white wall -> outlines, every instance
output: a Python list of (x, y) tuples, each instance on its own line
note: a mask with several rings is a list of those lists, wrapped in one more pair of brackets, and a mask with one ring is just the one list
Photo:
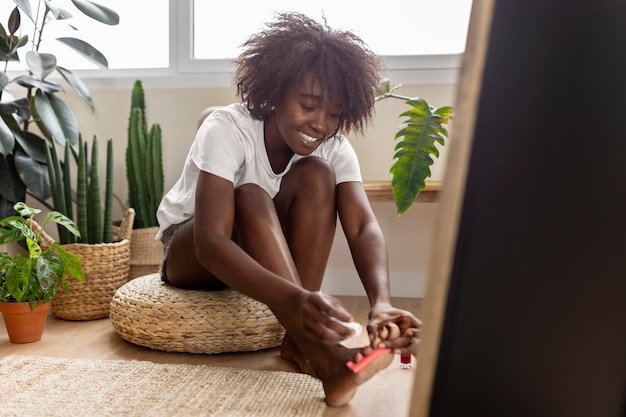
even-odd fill
[[(208, 88), (158, 88), (144, 81), (148, 123), (159, 123), (163, 129), (165, 185), (167, 190), (175, 182), (189, 147), (194, 137), (198, 116), (202, 109), (208, 106), (228, 104), (236, 100), (234, 90), (230, 87)], [(430, 243), (439, 203), (417, 203), (409, 212), (398, 218), (394, 203), (373, 203), (374, 209), (388, 241), (390, 261), (392, 296), (417, 297), (421, 296), (430, 256)], [(119, 82), (115, 82), (115, 88), (102, 88), (90, 90), (96, 104), (93, 112), (70, 91), (63, 97), (74, 111), (84, 138), (90, 140), (95, 133), (102, 145), (107, 138), (113, 138), (115, 158), (115, 194), (125, 203), (127, 199), (127, 190), (124, 157), (132, 81), (126, 87), (119, 87)], [(398, 115), (407, 108), (403, 101), (388, 99), (377, 104), (377, 112), (372, 124), (363, 136), (349, 138), (359, 156), (364, 179), (390, 179), (389, 168), (392, 163), (395, 130), (400, 122)], [(364, 295), (353, 266), (345, 240), (339, 228), (330, 258), (323, 290), (335, 295)], [(398, 93), (408, 96), (421, 96), (434, 106), (454, 105), (455, 84), (440, 85), (403, 85)], [(433, 168), (432, 179), (441, 179), (445, 162), (445, 148)], [(121, 217), (123, 208), (118, 204), (116, 217)]]

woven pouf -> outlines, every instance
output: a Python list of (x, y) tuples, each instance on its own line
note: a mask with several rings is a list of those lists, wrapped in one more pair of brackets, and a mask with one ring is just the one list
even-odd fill
[(184, 290), (162, 283), (159, 274), (155, 273), (133, 279), (118, 289), (112, 299), (109, 316), (114, 328), (122, 338), (132, 343), (157, 350), (172, 352), (207, 353), (211, 354), (228, 352), (253, 351), (280, 346), (285, 331), (271, 311), (266, 305), (247, 296), (230, 289), (218, 291)]

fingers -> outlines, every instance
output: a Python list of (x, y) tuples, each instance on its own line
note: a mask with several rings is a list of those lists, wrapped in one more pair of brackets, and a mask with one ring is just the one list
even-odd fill
[(395, 353), (399, 353), (405, 355), (416, 353), (419, 342), (419, 328), (410, 328), (402, 329), (396, 322), (389, 322), (376, 329), (376, 333), (370, 333), (371, 348), (385, 348), (392, 349)]
[(319, 292), (312, 292), (305, 300), (303, 307), (303, 315), (304, 327), (309, 331), (314, 333), (321, 340), (330, 344), (336, 343), (347, 338), (355, 333), (355, 329), (345, 323), (353, 322), (354, 320), (350, 313), (346, 310), (338, 299), (318, 291)]
[(390, 340), (383, 341), (381, 345), (387, 348), (391, 349), (395, 352), (404, 355), (415, 355), (420, 341), (417, 335), (418, 333), (418, 329), (413, 329), (408, 331), (400, 337)]

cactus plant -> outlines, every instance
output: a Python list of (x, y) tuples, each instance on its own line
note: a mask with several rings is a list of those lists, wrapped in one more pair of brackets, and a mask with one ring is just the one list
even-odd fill
[(155, 123), (148, 130), (146, 116), (144, 93), (141, 81), (137, 80), (134, 84), (131, 97), (131, 106), (128, 129), (128, 140), (126, 152), (126, 163), (128, 187), (128, 200), (130, 207), (134, 208), (136, 212), (134, 228), (138, 229), (158, 226), (156, 212), (164, 192), (163, 177), (162, 146), (162, 134), (160, 125)]
[(99, 176), (99, 149), (97, 136), (93, 137), (91, 153), (91, 159), (88, 155), (88, 145), (79, 134), (78, 153), (70, 152), (70, 144), (66, 142), (64, 163), (61, 164), (55, 147), (51, 146), (46, 148), (46, 156), (52, 192), (52, 198), (55, 209), (69, 218), (73, 218), (72, 201), (72, 186), (69, 155), (74, 155), (77, 167), (76, 184), (76, 223), (80, 233), (80, 239), (76, 240), (70, 235), (59, 228), (59, 240), (61, 244), (78, 243), (111, 243), (112, 239), (113, 177), (113, 147), (111, 138), (107, 141), (105, 197), (103, 206)]

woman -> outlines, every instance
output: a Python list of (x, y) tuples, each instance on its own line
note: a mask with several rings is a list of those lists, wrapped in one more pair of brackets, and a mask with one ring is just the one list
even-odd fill
[[(421, 322), (411, 313), (391, 307), (388, 274), (388, 261), (384, 238), (364, 192), (357, 157), (342, 132), (361, 131), (373, 115), (375, 89), (379, 84), (380, 60), (352, 33), (333, 30), (297, 13), (280, 14), (263, 30), (249, 39), (236, 63), (235, 81), (241, 102), (214, 111), (201, 125), (186, 160), (180, 179), (164, 197), (157, 214), (166, 254), (161, 273), (164, 281), (181, 288), (221, 289), (227, 286), (267, 304), (287, 331), (281, 349), (281, 356), (296, 363), (300, 369), (321, 379), (329, 406), (340, 406), (349, 402), (359, 385), (390, 364), (395, 353), (415, 354)], [(367, 328), (373, 346), (356, 349), (345, 348), (339, 343), (353, 331), (339, 322), (354, 320), (339, 300), (319, 291), (335, 233), (338, 216), (352, 253), (355, 265), (371, 304), (370, 319)], [(396, 323), (401, 331), (400, 337), (380, 342), (378, 331), (390, 323)], [(355, 373), (345, 366), (348, 361), (363, 362), (368, 365)], [(372, 350), (381, 346), (391, 351), (378, 351), (366, 360)]]

